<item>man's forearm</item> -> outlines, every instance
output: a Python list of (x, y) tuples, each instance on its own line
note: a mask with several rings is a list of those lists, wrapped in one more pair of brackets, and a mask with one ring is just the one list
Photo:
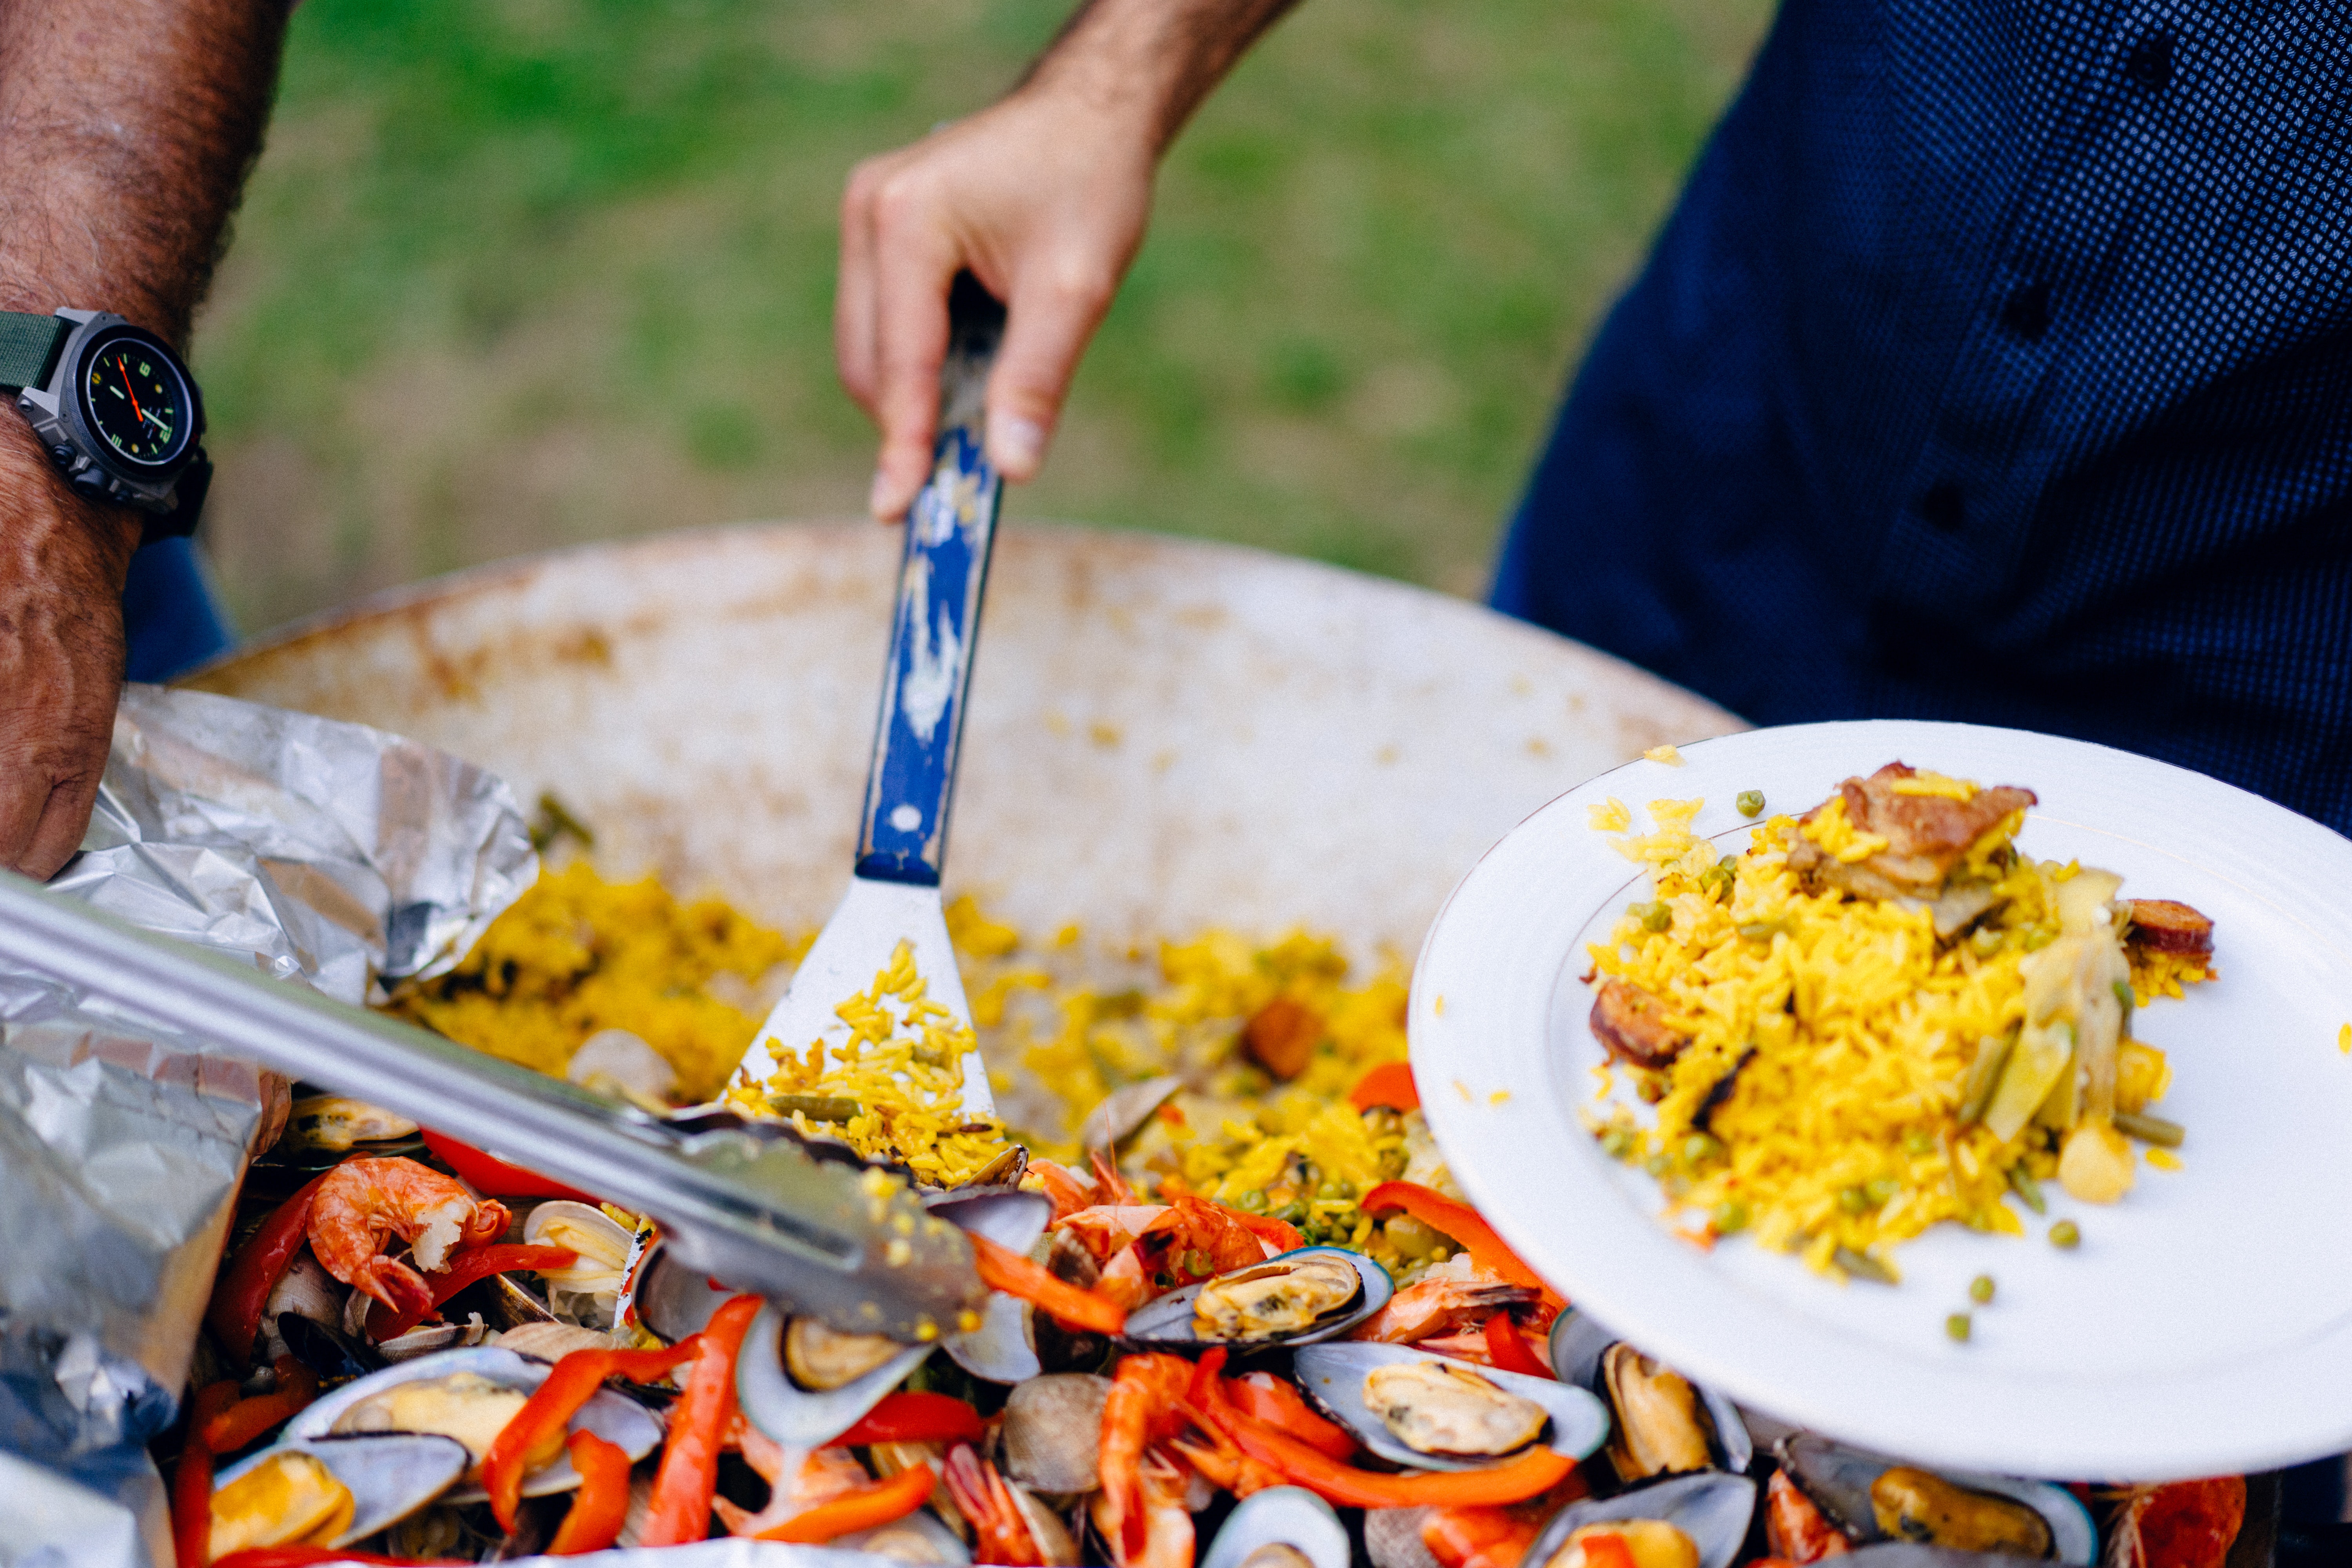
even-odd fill
[(287, 7), (280, 0), (16, 0), (0, 8), (0, 309), (45, 313), (61, 306), (111, 310), (184, 347), (194, 310), (206, 285), (247, 173), (258, 152), (276, 72)]
[(1032, 67), (1024, 86), (1081, 92), (1108, 111), (1139, 117), (1156, 153), (1172, 141), (1194, 110), (1255, 40), (1296, 4), (1297, 0), (1089, 0), (1068, 21), (1054, 43)]

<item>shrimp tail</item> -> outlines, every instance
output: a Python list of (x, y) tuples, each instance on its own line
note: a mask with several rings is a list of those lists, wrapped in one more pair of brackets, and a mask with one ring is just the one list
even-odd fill
[(358, 1267), (352, 1285), (383, 1303), (396, 1315), (429, 1310), (433, 1304), (431, 1290), (422, 1277), (407, 1266), (389, 1257), (378, 1253)]

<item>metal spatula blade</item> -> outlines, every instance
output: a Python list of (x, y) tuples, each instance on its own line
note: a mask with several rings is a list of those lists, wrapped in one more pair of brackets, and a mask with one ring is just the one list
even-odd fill
[(499, 1156), (656, 1218), (685, 1263), (730, 1285), (786, 1301), (844, 1330), (919, 1342), (949, 1331), (987, 1300), (962, 1234), (878, 1173), (813, 1157), (794, 1143), (706, 1116), (683, 1127), (414, 1027), (326, 999), (300, 984), (269, 980), (247, 965), (138, 931), (12, 875), (0, 873), (0, 958), (55, 977), (126, 1011), (217, 1044), (222, 1051), (368, 1101)]
[[(971, 1021), (945, 921), (939, 889), (972, 656), (1002, 486), (983, 450), (984, 385), (1005, 321), (1003, 308), (966, 273), (958, 277), (950, 299), (951, 337), (941, 381), (941, 412), (932, 476), (908, 511), (898, 597), (866, 789), (857, 861), (849, 889), (743, 1058), (743, 1070), (758, 1080), (776, 1071), (779, 1050), (803, 1051), (820, 1039), (830, 1048), (847, 1039), (848, 1026), (835, 1010), (845, 1000), (869, 988), (905, 942), (929, 995), (968, 1029)], [(994, 1110), (985, 1072), (975, 1048), (963, 1058), (962, 1109), (981, 1115)]]

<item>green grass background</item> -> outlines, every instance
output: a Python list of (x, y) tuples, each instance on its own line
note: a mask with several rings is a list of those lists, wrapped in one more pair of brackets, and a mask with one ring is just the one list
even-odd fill
[[(871, 432), (832, 374), (829, 325), (838, 189), (854, 162), (992, 100), (1060, 24), (1066, 0), (310, 0), (295, 13), (275, 123), (194, 348), (221, 468), (205, 531), (236, 617), (251, 630), (380, 586), (528, 550), (738, 519), (856, 512), (871, 469)], [(1079, 377), (1052, 466), (1007, 512), (1239, 540), (1474, 594), (1573, 356), (1641, 254), (1769, 17), (1768, 0), (1309, 0), (1240, 69), (1171, 151), (1150, 240)]]

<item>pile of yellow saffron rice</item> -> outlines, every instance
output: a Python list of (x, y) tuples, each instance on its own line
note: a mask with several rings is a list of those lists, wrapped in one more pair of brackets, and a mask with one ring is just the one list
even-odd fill
[[(1591, 823), (1650, 871), (1655, 890), (1588, 950), (1595, 977), (1620, 977), (1663, 1001), (1669, 1023), (1693, 1041), (1663, 1072), (1634, 1074), (1641, 1097), (1656, 1108), (1646, 1121), (1613, 1094), (1621, 1069), (1598, 1068), (1599, 1096), (1586, 1121), (1607, 1151), (1658, 1178), (1675, 1220), (1696, 1241), (1745, 1230), (1765, 1247), (1799, 1252), (1818, 1271), (1851, 1269), (1895, 1277), (1890, 1249), (1941, 1221), (2014, 1235), (2024, 1227), (2007, 1200), (2054, 1177), (2058, 1157), (2048, 1128), (2032, 1121), (2008, 1142), (1956, 1115), (1980, 1041), (2015, 1027), (2025, 1016), (2020, 960), (2059, 934), (2053, 890), (2077, 868), (2016, 854), (2011, 843), (2021, 812), (1979, 840), (1956, 876), (1994, 879), (1999, 904), (1969, 935), (1939, 944), (1928, 910), (1808, 888), (1788, 866), (1787, 836), (1801, 830), (1828, 854), (1853, 864), (1885, 846), (1856, 829), (1835, 796), (1811, 824), (1775, 815), (1754, 828), (1736, 858), (1690, 831), (1702, 800), (1650, 802), (1653, 831), (1634, 834), (1632, 812), (1617, 799), (1591, 809)], [(2140, 1006), (2209, 975), (2196, 961), (2134, 956), (2132, 981)], [(2161, 1095), (2169, 1069), (2151, 1047), (2125, 1047), (2118, 1100), (2134, 1110)], [(1923, 773), (1921, 789), (1972, 787)]]

